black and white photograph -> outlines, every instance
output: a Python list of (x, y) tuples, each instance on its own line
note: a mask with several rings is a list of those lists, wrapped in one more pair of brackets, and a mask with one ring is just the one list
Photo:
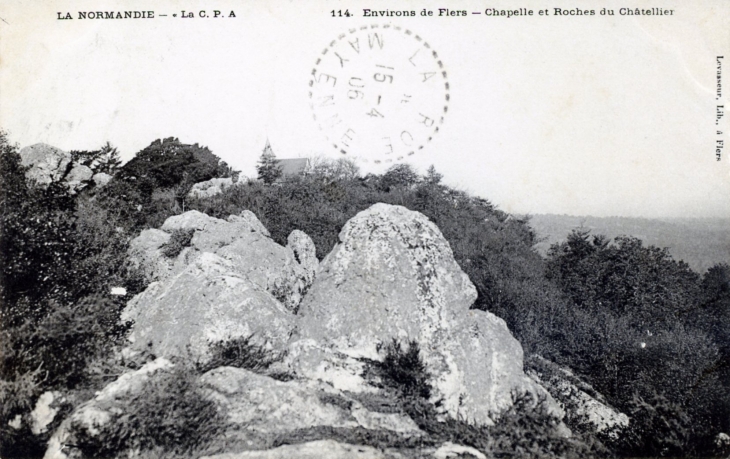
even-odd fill
[(315, 459), (730, 458), (730, 114), (730, 1), (724, 0), (311, 0), (0, 0), (0, 459)]

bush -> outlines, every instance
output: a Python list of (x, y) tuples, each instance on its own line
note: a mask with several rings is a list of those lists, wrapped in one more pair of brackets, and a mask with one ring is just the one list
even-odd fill
[(645, 398), (634, 392), (632, 399), (627, 405), (626, 413), (631, 419), (629, 427), (619, 440), (620, 452), (624, 455), (632, 455), (646, 457), (676, 457), (693, 455), (691, 449), (691, 438), (696, 435), (694, 424), (682, 407), (659, 394), (654, 394)]
[(116, 457), (135, 452), (163, 451), (177, 455), (191, 455), (196, 451), (201, 451), (224, 430), (225, 414), (219, 411), (214, 401), (210, 399), (198, 381), (198, 373), (192, 369), (179, 364), (173, 370), (153, 375), (134, 396), (129, 396), (121, 402), (128, 408), (103, 426), (98, 427), (99, 433), (93, 436), (80, 425), (72, 426), (77, 433), (76, 444), (85, 457), (95, 458), (108, 457)]
[(428, 382), (428, 374), (421, 358), (419, 344), (415, 341), (411, 341), (405, 349), (398, 340), (395, 339), (385, 347), (385, 357), (383, 361), (376, 363), (378, 368), (377, 372), (381, 378), (384, 385), (396, 390), (404, 397), (417, 397), (428, 400), (431, 394), (431, 388)]
[(162, 246), (162, 251), (163, 255), (169, 258), (175, 258), (183, 251), (185, 247), (189, 247), (191, 245), (191, 241), (195, 233), (195, 229), (175, 229), (171, 235), (169, 241)]
[(271, 351), (253, 342), (253, 335), (235, 338), (229, 340), (216, 342), (211, 345), (211, 357), (206, 363), (198, 365), (199, 372), (204, 372), (218, 367), (229, 366), (247, 369), (257, 373), (263, 373), (272, 365), (281, 360), (282, 356)]

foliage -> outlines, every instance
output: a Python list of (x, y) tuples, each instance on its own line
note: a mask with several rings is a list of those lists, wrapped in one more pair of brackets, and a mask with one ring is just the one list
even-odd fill
[(85, 430), (82, 424), (74, 426), (77, 433), (76, 444), (85, 457), (118, 457), (124, 453), (136, 452), (146, 452), (157, 449), (179, 455), (185, 455), (197, 450), (202, 450), (224, 427), (225, 413), (219, 411), (214, 401), (209, 398), (197, 378), (197, 372), (179, 363), (174, 369), (168, 372), (158, 372), (145, 382), (142, 388), (132, 395), (128, 395), (121, 401), (127, 410), (102, 426), (97, 426), (98, 434), (93, 435)]
[[(41, 394), (40, 383), (42, 379), (40, 366), (33, 371), (12, 375), (12, 378), (0, 378), (0, 456), (4, 458), (15, 458), (38, 457), (42, 456), (45, 444), (38, 441), (31, 432), (27, 422), (23, 422), (25, 417), (33, 408), (33, 402)], [(3, 341), (8, 338), (7, 333), (3, 333)]]
[(406, 163), (400, 163), (390, 167), (379, 179), (379, 186), (382, 190), (387, 191), (395, 187), (403, 187), (407, 188), (412, 186), (419, 182), (420, 177), (412, 166)]
[(638, 239), (618, 236), (613, 242), (601, 236), (591, 237), (587, 231), (574, 231), (565, 243), (554, 245), (550, 250), (546, 273), (570, 299), (575, 310), (563, 340), (572, 343), (568, 365), (585, 375), (594, 387), (622, 411), (636, 413), (631, 429), (632, 443), (627, 449), (631, 454), (674, 455), (704, 454), (702, 445), (707, 443), (708, 431), (693, 431), (687, 426), (702, 423), (714, 432), (727, 427), (727, 398), (720, 388), (728, 385), (716, 370), (723, 358), (710, 332), (719, 317), (708, 317), (707, 308), (702, 308), (703, 301), (701, 279), (683, 263), (674, 261), (665, 250), (644, 246)]
[(339, 158), (335, 161), (325, 157), (315, 157), (310, 159), (308, 168), (304, 174), (331, 181), (354, 180), (360, 176), (360, 169), (354, 160), (347, 158)]
[(271, 185), (282, 176), (282, 170), (276, 157), (268, 141), (266, 146), (262, 153), (256, 166), (258, 177), (261, 180), (267, 185)]
[(76, 205), (65, 186), (55, 183), (43, 188), (25, 182), (25, 171), (16, 147), (8, 144), (5, 136), (0, 139), (0, 173), (3, 181), (0, 193), (0, 207), (4, 210), (0, 215), (0, 264), (2, 272), (0, 298), (5, 314), (9, 312), (7, 308), (23, 295), (37, 298), (55, 289), (60, 289), (68, 278), (66, 274), (72, 254), (75, 229), (73, 213)]
[(211, 179), (236, 175), (234, 171), (207, 148), (196, 144), (183, 144), (176, 138), (169, 137), (163, 140), (157, 140), (136, 154), (134, 158), (121, 167), (111, 182), (99, 191), (97, 198), (99, 205), (118, 214), (121, 218), (124, 228), (130, 231), (137, 231), (146, 227), (157, 226), (166, 218), (186, 210), (186, 196), (195, 183)]
[(84, 193), (72, 196), (61, 183), (41, 186), (26, 179), (17, 150), (3, 133), (0, 139), (0, 201), (3, 211), (0, 215), (0, 336), (0, 378), (3, 382), (0, 396), (14, 399), (0, 402), (5, 408), (0, 413), (4, 441), (1, 456), (28, 455), (43, 442), (43, 438), (31, 435), (26, 426), (7, 435), (3, 433), (8, 421), (32, 407), (40, 394), (48, 390), (66, 391), (78, 387), (89, 387), (99, 382), (90, 379), (87, 371), (90, 363), (109, 354), (125, 331), (125, 325), (119, 323), (119, 314), (125, 301), (109, 294), (112, 286), (126, 286), (131, 294), (144, 287), (124, 262), (129, 236), (118, 227), (120, 215), (111, 210), (99, 207), (93, 198)]
[(210, 359), (203, 364), (199, 365), (199, 371), (204, 372), (222, 366), (229, 366), (247, 369), (259, 373), (263, 373), (273, 364), (281, 360), (282, 356), (269, 350), (264, 346), (257, 344), (253, 341), (253, 335), (251, 335), (213, 343), (210, 345), (211, 354)]
[(632, 237), (617, 237), (612, 245), (606, 238), (599, 236), (591, 237), (586, 231), (574, 231), (563, 244), (554, 245), (549, 252), (550, 261), (547, 267), (547, 277), (555, 280), (562, 290), (568, 294), (576, 305), (587, 311), (607, 309), (619, 314), (628, 314), (643, 326), (657, 326), (657, 321), (663, 323), (676, 317), (684, 311), (692, 309), (698, 301), (700, 292), (698, 275), (690, 270), (685, 263), (673, 261), (667, 250), (654, 247), (644, 247), (640, 239)]
[(635, 393), (627, 406), (626, 413), (631, 419), (630, 428), (620, 439), (625, 453), (647, 457), (672, 457), (687, 456), (687, 447), (694, 433), (694, 426), (692, 420), (682, 407), (663, 396), (655, 393), (645, 399), (641, 396)]
[(163, 255), (169, 258), (175, 258), (183, 251), (185, 247), (190, 247), (192, 239), (195, 233), (195, 229), (190, 229), (180, 228), (173, 231), (168, 242), (161, 247)]
[(117, 148), (108, 142), (98, 150), (90, 151), (84, 151), (72, 150), (70, 153), (72, 157), (72, 161), (76, 164), (80, 164), (89, 167), (94, 174), (99, 173), (105, 173), (113, 176), (120, 166), (122, 162)]
[(157, 140), (136, 154), (134, 158), (124, 165), (119, 171), (119, 178), (126, 180), (131, 180), (145, 184), (138, 187), (145, 189), (145, 185), (155, 188), (168, 188), (185, 181), (192, 184), (214, 178), (231, 176), (232, 172), (230, 167), (207, 148), (196, 144), (191, 145), (182, 143), (176, 138), (171, 137), (163, 140)]

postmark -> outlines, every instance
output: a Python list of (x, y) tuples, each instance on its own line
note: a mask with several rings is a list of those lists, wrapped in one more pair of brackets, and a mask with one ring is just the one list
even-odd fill
[(309, 98), (314, 119), (328, 141), (339, 153), (358, 158), (364, 162), (389, 163), (399, 161), (422, 150), (438, 132), (448, 111), (450, 93), (447, 71), (436, 50), (422, 37), (412, 30), (389, 24), (364, 26), (350, 29), (338, 36), (326, 46), (316, 61), (309, 82)]

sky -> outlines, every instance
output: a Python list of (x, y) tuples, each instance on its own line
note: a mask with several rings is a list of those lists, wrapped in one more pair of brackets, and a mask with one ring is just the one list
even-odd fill
[[(30, 3), (17, 0), (2, 0), (0, 10), (0, 125), (20, 147), (42, 142), (64, 149), (96, 149), (109, 140), (127, 160), (156, 139), (170, 137), (204, 145), (246, 176), (255, 176), (255, 164), (268, 139), (278, 158), (322, 156), (336, 158), (342, 155), (314, 118), (309, 94), (313, 68), (331, 42), (352, 28), (374, 25), (408, 28), (428, 42), (448, 74), (448, 109), (431, 140), (405, 160), (422, 172), (432, 163), (448, 184), (483, 197), (510, 213), (648, 217), (730, 217), (730, 115), (716, 123), (716, 106), (727, 102), (730, 91), (730, 1), (633, 1), (632, 7), (674, 9), (672, 16), (623, 16), (618, 13), (626, 2), (466, 1), (448, 2), (448, 9), (468, 12), (466, 16), (438, 17), (441, 1), (229, 1), (47, 1)], [(78, 20), (79, 11), (131, 11), (155, 11), (155, 19)], [(487, 17), (485, 8), (514, 9), (533, 9), (534, 16)], [(417, 17), (363, 17), (363, 8), (379, 11), (415, 10)], [(363, 150), (357, 158), (365, 171), (381, 172), (387, 165), (367, 161), (369, 152)], [(596, 15), (556, 16), (553, 8), (575, 9), (577, 4)], [(723, 96), (717, 101), (717, 56), (729, 56), (723, 62)], [(443, 88), (434, 84), (422, 97), (441, 101)], [(720, 162), (714, 154), (717, 139), (729, 144)], [(222, 18), (199, 18), (199, 10), (221, 10)], [(352, 17), (332, 17), (331, 10), (348, 10)], [(600, 15), (601, 8), (614, 9), (615, 16)], [(419, 16), (422, 9), (435, 10), (433, 17)], [(68, 11), (74, 20), (57, 20)], [(198, 17), (181, 19), (183, 10)], [(549, 16), (538, 16), (539, 9), (548, 9)]]

